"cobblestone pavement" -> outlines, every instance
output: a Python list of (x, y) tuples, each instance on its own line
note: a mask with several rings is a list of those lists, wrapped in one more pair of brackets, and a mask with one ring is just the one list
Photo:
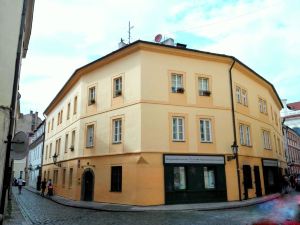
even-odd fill
[(16, 224), (21, 225), (25, 225), (27, 224), (25, 219), (22, 214), (17, 202), (16, 201), (14, 196), (13, 195), (10, 201), (9, 199), (7, 206), (4, 219), (4, 225), (14, 225)]
[(281, 221), (289, 219), (295, 220), (298, 215), (298, 202), (300, 202), (300, 193), (294, 193), (275, 200), (254, 206), (236, 209), (212, 211), (206, 211), (158, 212), (106, 212), (68, 207), (58, 204), (24, 189), (21, 195), (18, 195), (15, 188), (13, 191), (18, 203), (20, 204), (26, 217), (30, 220), (32, 224), (53, 224), (57, 225), (62, 224), (67, 225), (71, 224), (88, 225), (98, 224), (111, 225), (127, 224), (134, 225), (190, 225), (228, 225), (241, 225), (252, 224), (257, 221), (270, 218), (277, 221)]

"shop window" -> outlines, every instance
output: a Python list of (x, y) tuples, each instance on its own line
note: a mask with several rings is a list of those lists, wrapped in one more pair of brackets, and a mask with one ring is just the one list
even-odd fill
[(121, 192), (122, 190), (122, 166), (112, 166), (111, 169), (111, 192)]
[(204, 179), (205, 189), (214, 189), (216, 188), (215, 173), (215, 169), (211, 167), (203, 167), (204, 175)]
[(173, 168), (174, 176), (174, 190), (186, 190), (186, 180), (185, 167), (181, 166), (179, 167), (175, 167)]

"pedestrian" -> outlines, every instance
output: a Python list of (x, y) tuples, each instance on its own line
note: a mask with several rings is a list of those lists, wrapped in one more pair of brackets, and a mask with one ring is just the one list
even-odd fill
[(282, 178), (282, 194), (288, 194), (290, 185), (288, 176), (284, 175)]
[(290, 183), (292, 188), (295, 188), (295, 177), (296, 176), (292, 175), (290, 177)]
[(45, 197), (44, 196), (45, 191), (47, 184), (46, 179), (44, 177), (44, 179), (41, 183), (41, 196)]
[(47, 187), (48, 189), (47, 196), (49, 196), (49, 197), (53, 195), (53, 187), (51, 179), (49, 179)]
[(19, 194), (21, 194), (23, 183), (23, 179), (20, 177), (17, 181), (18, 188), (19, 192)]

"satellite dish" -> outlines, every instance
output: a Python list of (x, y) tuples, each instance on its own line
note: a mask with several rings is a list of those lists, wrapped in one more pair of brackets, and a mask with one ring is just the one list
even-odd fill
[(159, 34), (155, 36), (155, 42), (159, 43), (161, 41), (162, 37), (162, 36), (163, 35)]
[(28, 137), (25, 132), (21, 131), (17, 133), (16, 133), (12, 140), (11, 149), (11, 158), (15, 160), (19, 160), (23, 159), (27, 156), (28, 150), (28, 141), (29, 143)]

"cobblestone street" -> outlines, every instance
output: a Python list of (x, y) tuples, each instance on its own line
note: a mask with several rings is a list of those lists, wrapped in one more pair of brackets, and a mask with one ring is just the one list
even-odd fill
[(300, 199), (300, 194), (295, 192), (291, 194), (275, 200), (254, 206), (237, 209), (212, 211), (199, 211), (165, 212), (105, 212), (68, 207), (58, 204), (29, 191), (23, 188), (22, 194), (18, 195), (16, 189), (12, 189), (16, 200), (28, 223), (37, 224), (82, 224), (89, 225), (96, 224), (115, 225), (122, 224), (141, 225), (139, 224), (148, 225), (152, 224), (157, 225), (172, 225), (177, 224), (184, 225), (193, 224), (233, 225), (251, 224), (265, 218), (271, 218), (279, 222), (291, 219), (295, 220), (298, 213), (298, 205), (297, 203)]

